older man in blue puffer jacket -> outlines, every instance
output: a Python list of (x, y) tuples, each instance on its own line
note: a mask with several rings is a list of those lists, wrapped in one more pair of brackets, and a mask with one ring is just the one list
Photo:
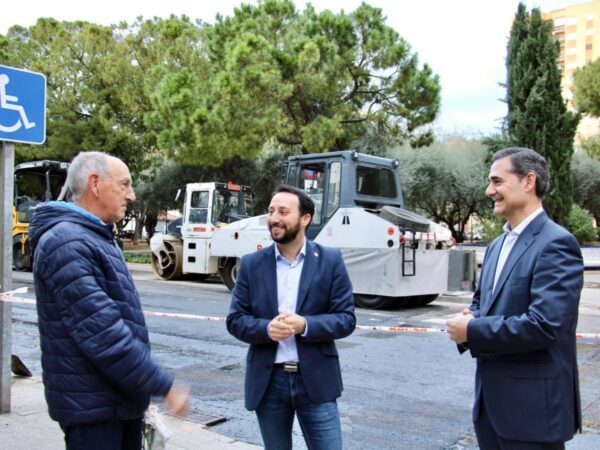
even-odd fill
[(138, 294), (120, 250), (114, 241), (113, 223), (123, 218), (128, 204), (135, 199), (129, 169), (119, 159), (100, 152), (82, 152), (73, 160), (66, 179), (74, 202), (51, 202), (38, 208), (33, 218), (29, 233), (34, 252), (34, 275), (42, 356), (43, 379), (50, 417), (59, 422), (64, 432), (67, 449), (141, 449), (142, 417), (152, 395), (164, 395), (167, 408), (180, 415), (186, 412), (189, 392), (187, 388), (174, 383), (173, 376), (151, 359), (148, 334)]

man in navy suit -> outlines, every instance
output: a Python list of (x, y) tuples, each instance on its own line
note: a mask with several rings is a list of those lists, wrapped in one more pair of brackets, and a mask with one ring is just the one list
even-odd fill
[(506, 148), (494, 154), (486, 194), (494, 200), (494, 214), (506, 219), (505, 232), (488, 247), (472, 305), (459, 316), (448, 321), (448, 332), (462, 353), (468, 349), (477, 360), (473, 421), (481, 449), (564, 449), (564, 442), (572, 438), (576, 431), (581, 429), (581, 415), (576, 350), (576, 329), (580, 294), (583, 284), (583, 265), (579, 245), (571, 234), (551, 220), (543, 210), (542, 199), (549, 186), (549, 177), (545, 159), (534, 150), (523, 148)]
[(235, 337), (249, 344), (245, 388), (245, 407), (256, 412), (266, 450), (292, 450), (292, 425), (296, 414), (308, 448), (312, 450), (336, 450), (342, 448), (340, 419), (336, 400), (343, 390), (338, 354), (334, 340), (350, 335), (355, 327), (354, 303), (351, 284), (339, 250), (323, 247), (305, 239), (305, 231), (314, 216), (314, 203), (304, 191), (288, 186), (280, 186), (272, 197), (268, 212), (268, 227), (275, 244), (241, 258), (226, 328)]

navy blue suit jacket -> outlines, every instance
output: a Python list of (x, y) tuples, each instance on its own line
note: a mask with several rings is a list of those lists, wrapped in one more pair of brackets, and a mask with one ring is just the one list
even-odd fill
[(482, 396), (491, 423), (498, 434), (507, 439), (540, 442), (558, 442), (570, 439), (577, 429), (581, 429), (581, 415), (576, 352), (576, 329), (580, 294), (583, 284), (583, 264), (579, 245), (570, 233), (555, 223), (543, 212), (530, 223), (519, 237), (507, 259), (494, 291), (493, 286), (494, 275), (504, 235), (495, 240), (487, 250), (479, 282), (471, 308), (475, 318), (469, 322), (467, 331), (468, 347), (472, 355), (477, 358), (477, 364), (473, 421), (478, 420)]
[[(308, 325), (307, 336), (296, 335), (300, 372), (309, 398), (316, 403), (331, 401), (340, 396), (343, 388), (337, 350), (333, 340), (348, 336), (353, 332), (356, 324), (352, 287), (339, 250), (324, 247), (307, 240), (305, 257), (300, 280), (296, 313), (304, 317)], [(247, 355), (247, 367), (245, 385), (245, 404), (247, 409), (255, 410), (266, 392), (270, 379), (278, 344), (269, 337), (267, 331), (268, 324), (278, 313), (276, 263), (274, 245), (245, 256), (241, 260), (232, 297), (231, 307), (226, 322), (228, 331), (234, 336), (250, 345)]]

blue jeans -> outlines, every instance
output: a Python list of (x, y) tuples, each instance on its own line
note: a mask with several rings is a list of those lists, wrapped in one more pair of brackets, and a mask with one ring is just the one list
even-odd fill
[(142, 446), (143, 418), (139, 419), (95, 422), (68, 426), (60, 425), (65, 435), (66, 450), (141, 450)]
[(268, 389), (256, 411), (261, 432), (266, 450), (292, 450), (292, 432), (294, 417), (296, 413), (308, 450), (342, 450), (342, 443), (341, 429), (339, 413), (336, 400), (318, 404), (313, 402), (309, 399), (300, 373), (290, 373), (279, 370), (273, 370)]

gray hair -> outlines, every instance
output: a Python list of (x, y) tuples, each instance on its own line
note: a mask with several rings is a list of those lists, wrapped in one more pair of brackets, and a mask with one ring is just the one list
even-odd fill
[(87, 151), (85, 152), (80, 152), (72, 161), (68, 170), (66, 183), (71, 193), (71, 200), (76, 201), (80, 199), (86, 190), (89, 177), (92, 173), (97, 173), (103, 180), (109, 176), (108, 163), (109, 159), (114, 157), (106, 153), (95, 151)]
[(492, 163), (502, 158), (509, 157), (512, 167), (511, 172), (517, 175), (521, 179), (529, 173), (536, 175), (536, 196), (541, 199), (548, 190), (550, 186), (550, 177), (545, 158), (534, 150), (528, 148), (518, 147), (509, 147), (497, 151), (492, 157)]

